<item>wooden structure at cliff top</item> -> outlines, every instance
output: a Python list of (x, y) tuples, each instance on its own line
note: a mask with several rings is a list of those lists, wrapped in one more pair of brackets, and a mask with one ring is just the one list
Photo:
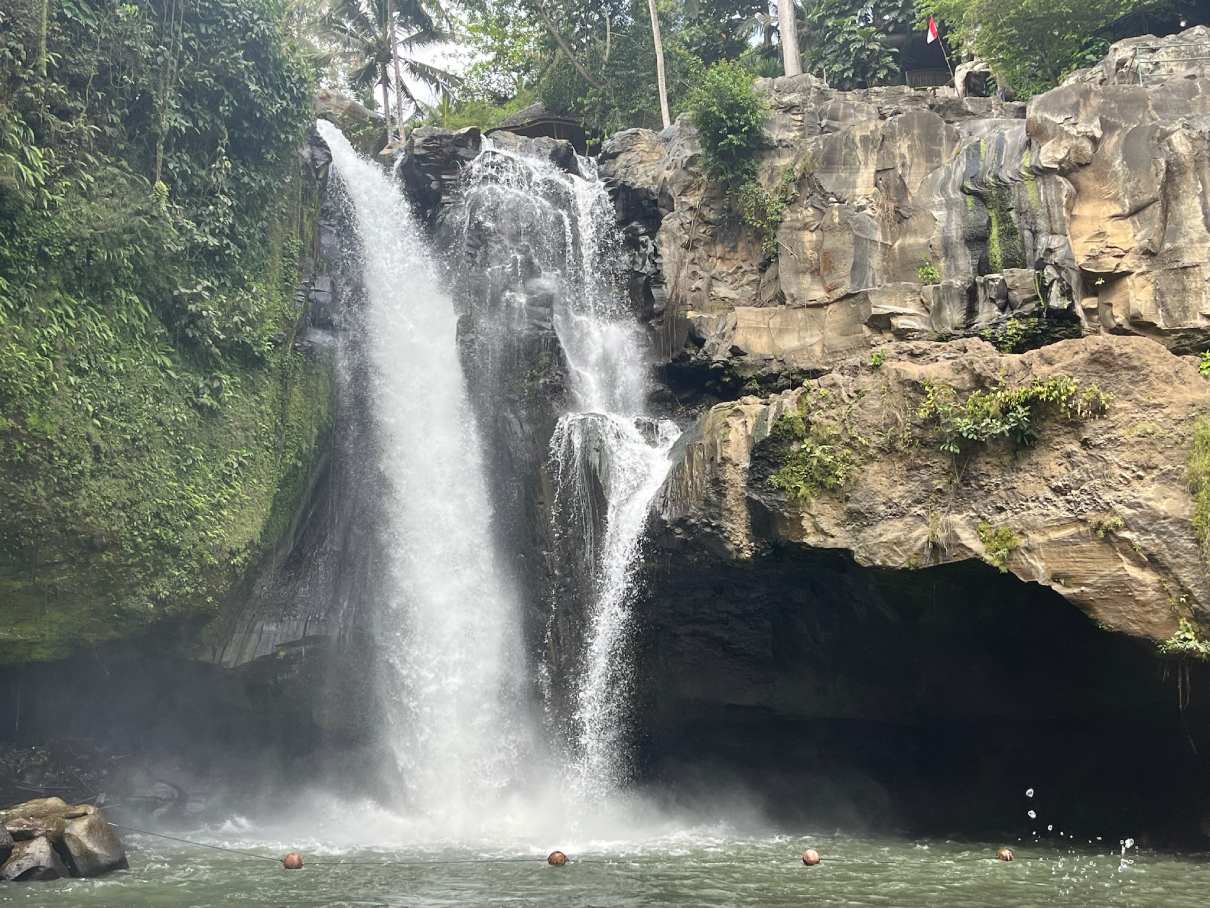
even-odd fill
[(579, 154), (585, 154), (587, 145), (584, 129), (577, 121), (565, 115), (551, 112), (540, 101), (526, 107), (502, 121), (499, 125), (485, 131), (485, 135), (490, 135), (495, 132), (504, 131), (529, 137), (546, 137), (568, 141)]
[(1210, 72), (1210, 50), (1205, 42), (1166, 42), (1156, 41), (1136, 44), (1132, 49), (1131, 59), (1128, 67), (1137, 83), (1141, 84), (1153, 78), (1162, 78), (1175, 74), (1177, 68), (1184, 70), (1195, 69), (1203, 76)]

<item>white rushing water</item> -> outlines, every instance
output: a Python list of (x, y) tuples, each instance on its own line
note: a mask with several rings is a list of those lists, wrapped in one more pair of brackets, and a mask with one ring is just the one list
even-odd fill
[(399, 186), (376, 164), (358, 155), (336, 127), (320, 120), (318, 129), (332, 151), (333, 167), (350, 201), (361, 252), (366, 299), (365, 346), (372, 376), (371, 407), (379, 438), (377, 456), (387, 517), (384, 544), (387, 561), (381, 583), (378, 631), (388, 658), (381, 682), (387, 705), (388, 732), (408, 794), (408, 807), (451, 836), (474, 832), (490, 803), (512, 784), (528, 751), (525, 700), (527, 687), (520, 635), (520, 612), (513, 580), (501, 567), (491, 529), (491, 509), (481, 449), (456, 345), (456, 312), (431, 265), (432, 259)]
[(584, 179), (571, 177), (580, 255), (574, 284), (579, 291), (570, 296), (567, 307), (556, 310), (555, 326), (570, 368), (577, 411), (562, 416), (551, 441), (559, 508), (588, 510), (592, 490), (583, 480), (593, 477), (605, 499), (604, 532), (599, 545), (584, 547), (594, 578), (589, 627), (576, 689), (572, 722), (578, 784), (582, 792), (600, 797), (626, 781), (630, 774), (630, 710), (633, 698), (634, 581), (651, 504), (670, 467), (669, 452), (680, 433), (673, 421), (650, 418), (647, 408), (649, 355), (647, 339), (611, 278), (618, 266), (613, 205), (591, 162), (581, 162)]
[(616, 790), (629, 776), (634, 582), (650, 506), (669, 468), (669, 452), (680, 432), (673, 422), (651, 418), (647, 409), (649, 354), (647, 337), (627, 305), (618, 280), (620, 245), (610, 198), (590, 159), (578, 159), (579, 175), (568, 174), (547, 160), (488, 147), (473, 161), (464, 178), (464, 238), (473, 217), (492, 227), (497, 242), (519, 251), (495, 267), (514, 271), (537, 270), (526, 286), (554, 292), (553, 322), (567, 367), (574, 409), (560, 418), (549, 445), (556, 487), (555, 515), (562, 532), (572, 536), (591, 582), (587, 604), (588, 617), (572, 700), (570, 740), (574, 782), (579, 794), (594, 798)]

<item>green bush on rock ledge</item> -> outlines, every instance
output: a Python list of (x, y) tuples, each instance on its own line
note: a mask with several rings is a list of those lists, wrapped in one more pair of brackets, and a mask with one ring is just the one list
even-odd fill
[(1180, 618), (1178, 629), (1170, 638), (1159, 645), (1159, 652), (1163, 655), (1203, 661), (1210, 661), (1210, 642), (1202, 639), (1197, 630), (1187, 618)]
[(831, 422), (815, 418), (810, 411), (810, 392), (804, 392), (795, 411), (784, 414), (775, 422), (769, 438), (782, 452), (781, 465), (767, 480), (773, 488), (786, 492), (800, 504), (809, 503), (818, 493), (840, 491), (849, 485), (858, 470), (863, 443), (858, 439), (852, 438), (844, 428)]
[(1106, 411), (1111, 398), (1094, 384), (1083, 386), (1070, 376), (1055, 376), (1047, 379), (1036, 379), (1027, 385), (1016, 387), (999, 386), (987, 391), (974, 391), (962, 402), (953, 388), (932, 383), (925, 383), (925, 398), (917, 410), (917, 416), (936, 430), (940, 437), (939, 450), (957, 456), (1002, 437), (1021, 447), (1031, 446), (1038, 438), (1040, 420), (1049, 415), (1075, 420), (1101, 417)]
[(1010, 556), (1021, 544), (1016, 534), (1011, 528), (1002, 526), (998, 527), (986, 522), (980, 522), (977, 527), (977, 532), (984, 549), (984, 560), (997, 568), (1002, 572), (1008, 572), (1007, 563)]

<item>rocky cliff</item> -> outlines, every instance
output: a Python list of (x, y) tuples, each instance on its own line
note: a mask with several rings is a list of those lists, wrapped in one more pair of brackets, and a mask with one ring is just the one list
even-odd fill
[[(1115, 46), (1106, 61), (1025, 104), (898, 88), (835, 92), (806, 75), (757, 83), (769, 106), (769, 144), (760, 161), (761, 182), (789, 199), (771, 255), (704, 172), (698, 137), (684, 119), (663, 133), (629, 130), (608, 141), (601, 158), (631, 240), (633, 284), (664, 340), (669, 379), (686, 405), (777, 392), (718, 405), (688, 433), (662, 498), (665, 536), (693, 537), (737, 560), (782, 543), (848, 552), (861, 564), (906, 568), (981, 557), (1025, 580), (1049, 585), (1107, 627), (1159, 641), (1174, 635), (1181, 618), (1203, 620), (1210, 602), (1186, 472), (1197, 420), (1210, 405), (1191, 353), (1210, 347), (1207, 290), (1210, 76), (1203, 56), (1176, 52), (1164, 70), (1141, 75), (1127, 65), (1134, 40)], [(1006, 389), (1069, 381), (1106, 392), (1110, 402), (1097, 418), (1073, 421), (1065, 410), (1020, 444), (1004, 440), (946, 453), (927, 399), (930, 387), (967, 414)], [(787, 493), (784, 468), (810, 471), (834, 455), (839, 448), (844, 475)], [(1146, 46), (1210, 46), (1210, 30), (1197, 28)], [(798, 438), (777, 431), (786, 416), (798, 419)]]

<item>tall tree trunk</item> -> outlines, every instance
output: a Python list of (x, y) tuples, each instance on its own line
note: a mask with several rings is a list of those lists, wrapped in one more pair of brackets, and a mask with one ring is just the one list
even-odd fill
[(383, 100), (383, 110), (385, 121), (388, 146), (392, 135), (391, 122), (391, 112), (389, 99), (388, 84), (389, 81), (385, 66), (380, 69), (380, 75)]
[(777, 0), (780, 40), (782, 49), (784, 72), (786, 76), (796, 75), (802, 72), (798, 41), (796, 18), (793, 0)]
[(396, 11), (395, 0), (388, 0), (387, 4), (388, 24), (388, 32), (390, 44), (390, 53), (392, 61), (394, 76), (394, 87), (396, 103), (396, 131), (401, 134), (404, 120), (403, 113), (403, 97), (399, 55), (396, 34)]
[(661, 33), (656, 4), (656, 0), (648, 0), (653, 39), (656, 57), (657, 81), (663, 127), (667, 128), (671, 123), (667, 93)]

